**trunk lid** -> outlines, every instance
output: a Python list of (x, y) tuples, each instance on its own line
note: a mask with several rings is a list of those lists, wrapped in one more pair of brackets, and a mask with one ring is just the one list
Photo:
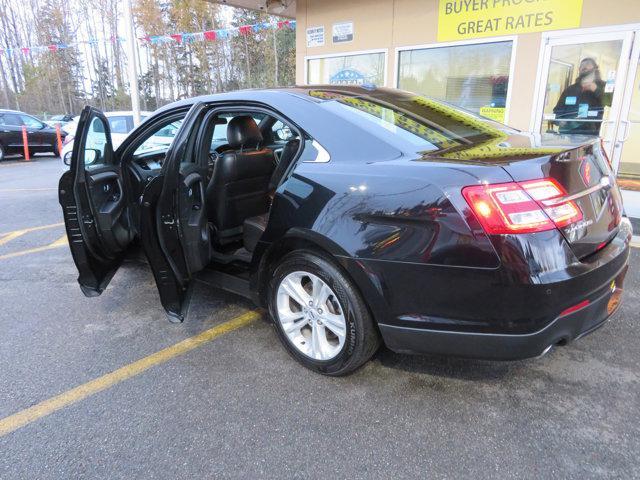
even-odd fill
[[(578, 258), (583, 258), (605, 246), (617, 233), (621, 219), (622, 209), (621, 196), (607, 159), (598, 139), (589, 139), (584, 143), (570, 147), (562, 147), (559, 152), (540, 157), (521, 160), (514, 160), (502, 166), (514, 180), (520, 182), (540, 178), (553, 178), (566, 190), (567, 196), (573, 200), (582, 213), (582, 219), (560, 228), (562, 233)], [(584, 137), (573, 140), (584, 141)]]
[(559, 228), (577, 257), (581, 259), (604, 247), (617, 233), (623, 209), (621, 195), (608, 161), (598, 138), (582, 136), (535, 135), (503, 130), (499, 134), (482, 136), (470, 139), (466, 145), (460, 145), (427, 154), (427, 158), (478, 164), (501, 166), (516, 182), (524, 182), (538, 179), (551, 178), (564, 188), (569, 198), (577, 205), (582, 214), (582, 219)]

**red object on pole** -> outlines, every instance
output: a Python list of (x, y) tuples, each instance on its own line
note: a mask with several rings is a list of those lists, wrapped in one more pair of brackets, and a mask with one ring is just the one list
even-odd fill
[(26, 126), (22, 125), (22, 134), (24, 153), (24, 157), (26, 161), (30, 160), (29, 150), (28, 146), (27, 131)]
[(63, 147), (61, 135), (61, 129), (59, 124), (55, 125), (56, 132), (56, 136), (58, 147), (58, 153), (61, 157), (62, 155), (62, 147)]

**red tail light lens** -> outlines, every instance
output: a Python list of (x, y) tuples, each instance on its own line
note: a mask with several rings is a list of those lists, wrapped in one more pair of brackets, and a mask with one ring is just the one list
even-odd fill
[(555, 180), (548, 178), (517, 183), (509, 183), (471, 186), (463, 188), (462, 193), (464, 197), (486, 232), (492, 234), (530, 233), (544, 231), (568, 225), (582, 219), (582, 212), (572, 200), (565, 200), (566, 192)]

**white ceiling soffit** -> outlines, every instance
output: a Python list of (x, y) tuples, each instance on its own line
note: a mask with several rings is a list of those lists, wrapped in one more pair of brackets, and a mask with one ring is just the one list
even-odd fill
[(234, 7), (238, 7), (268, 12), (268, 13), (289, 18), (295, 18), (296, 10), (296, 0), (205, 0), (210, 2)]

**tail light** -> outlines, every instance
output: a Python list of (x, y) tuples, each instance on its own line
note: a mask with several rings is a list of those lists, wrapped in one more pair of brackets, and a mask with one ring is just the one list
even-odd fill
[(567, 199), (567, 192), (553, 178), (532, 181), (470, 186), (463, 188), (462, 194), (486, 232), (492, 234), (531, 233), (561, 228), (582, 219), (582, 213), (576, 204), (571, 200)]

